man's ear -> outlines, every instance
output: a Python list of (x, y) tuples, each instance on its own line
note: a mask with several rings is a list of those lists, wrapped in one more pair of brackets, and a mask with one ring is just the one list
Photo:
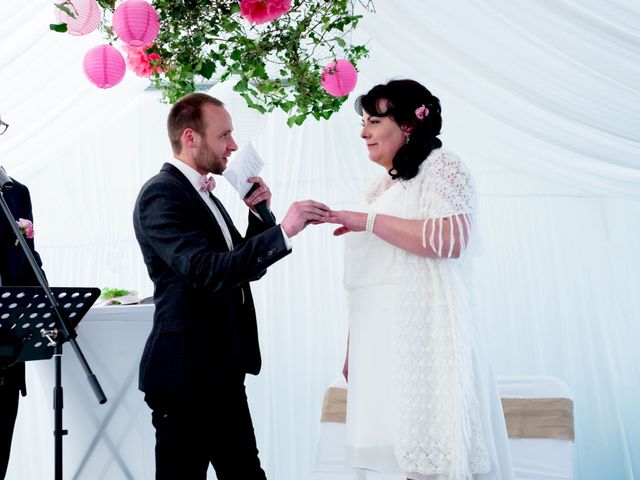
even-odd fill
[(182, 144), (187, 147), (195, 147), (199, 146), (200, 142), (200, 135), (191, 128), (185, 128), (183, 131), (181, 136)]

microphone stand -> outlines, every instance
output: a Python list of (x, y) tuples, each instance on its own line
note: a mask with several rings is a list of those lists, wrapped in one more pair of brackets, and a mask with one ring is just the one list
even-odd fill
[(62, 331), (54, 329), (46, 334), (47, 339), (54, 344), (55, 384), (53, 392), (54, 416), (55, 460), (55, 480), (62, 480), (62, 444), (63, 436), (69, 432), (63, 429), (62, 422), (63, 396), (61, 368), (62, 346), (64, 342), (69, 341), (87, 377), (89, 383), (100, 405), (106, 403), (107, 399), (95, 375), (88, 364), (76, 340), (77, 333), (70, 329), (63, 313), (43, 274), (42, 270), (37, 263), (8, 206), (4, 197), (4, 192), (13, 187), (13, 183), (5, 172), (4, 168), (0, 166), (0, 205), (29, 262), (31, 267), (46, 295), (57, 318)]

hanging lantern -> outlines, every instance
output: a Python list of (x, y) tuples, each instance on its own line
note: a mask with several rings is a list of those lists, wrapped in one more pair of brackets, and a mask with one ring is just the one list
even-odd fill
[(348, 95), (355, 87), (357, 80), (357, 72), (352, 64), (348, 60), (340, 59), (326, 65), (323, 70), (322, 77), (322, 84), (324, 89), (331, 95), (339, 97)]
[(122, 79), (126, 71), (125, 61), (122, 55), (117, 49), (110, 45), (104, 44), (93, 48), (86, 53), (83, 62), (84, 73), (91, 83), (103, 89), (110, 88), (118, 84)]
[(138, 47), (148, 43), (152, 43), (158, 35), (160, 26), (158, 14), (150, 4), (143, 0), (127, 0), (116, 7), (113, 17), (113, 29), (120, 39), (131, 46)]
[(75, 18), (70, 16), (65, 12), (55, 6), (55, 16), (58, 23), (67, 23), (67, 33), (77, 36), (80, 35), (85, 35), (92, 32), (99, 26), (101, 17), (100, 10), (96, 0), (74, 0), (71, 4), (66, 7), (74, 13)]

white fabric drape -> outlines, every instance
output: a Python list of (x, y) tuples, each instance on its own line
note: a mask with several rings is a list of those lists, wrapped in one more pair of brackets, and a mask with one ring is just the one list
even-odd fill
[[(640, 473), (640, 378), (637, 340), (640, 336), (640, 147), (640, 4), (629, 0), (564, 0), (532, 2), (524, 0), (377, 0), (377, 14), (367, 15), (356, 37), (368, 41), (372, 56), (361, 64), (358, 87), (341, 112), (326, 122), (307, 121), (302, 127), (286, 128), (284, 114), (244, 117), (226, 89), (220, 95), (228, 104), (242, 140), (251, 139), (267, 165), (262, 173), (274, 193), (273, 210), (280, 219), (291, 201), (312, 197), (338, 209), (356, 206), (378, 170), (367, 161), (363, 142), (358, 138), (360, 121), (351, 108), (355, 95), (392, 77), (411, 77), (425, 83), (442, 101), (444, 119), (443, 144), (458, 153), (472, 170), (480, 195), (480, 214), (475, 221), (484, 238), (475, 270), (481, 318), (496, 374), (556, 375), (575, 391), (577, 479), (631, 479)], [(51, 284), (130, 288), (147, 297), (152, 291), (131, 227), (131, 210), (139, 188), (170, 154), (164, 124), (168, 107), (158, 103), (154, 92), (143, 91), (147, 83), (128, 72), (122, 84), (104, 92), (87, 83), (80, 67), (85, 50), (103, 41), (97, 33), (81, 38), (49, 32), (53, 8), (46, 0), (2, 0), (0, 7), (0, 114), (12, 126), (0, 140), (0, 164), (32, 190), (37, 245)], [(329, 226), (310, 227), (293, 240), (294, 254), (271, 268), (269, 274), (254, 286), (264, 357), (264, 372), (249, 381), (249, 392), (262, 460), (271, 479), (303, 480), (311, 476), (322, 393), (340, 371), (346, 339), (346, 308), (342, 284), (342, 240), (333, 237)], [(219, 194), (240, 226), (246, 221), (243, 206), (229, 186), (219, 181)], [(30, 457), (24, 445), (15, 445), (9, 479)], [(30, 440), (44, 449), (50, 448), (50, 435)], [(36, 401), (37, 390), (24, 401)]]

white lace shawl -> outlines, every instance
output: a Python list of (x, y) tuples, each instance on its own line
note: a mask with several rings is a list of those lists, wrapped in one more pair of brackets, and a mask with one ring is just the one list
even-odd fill
[[(417, 176), (406, 183), (408, 209), (424, 220), (422, 247), (426, 248), (428, 244), (441, 258), (425, 258), (403, 250), (395, 273), (401, 279), (403, 295), (396, 339), (398, 356), (398, 403), (399, 419), (395, 449), (396, 459), (403, 472), (425, 475), (439, 474), (454, 479), (469, 479), (473, 474), (489, 472), (490, 461), (481, 426), (472, 355), (471, 313), (467, 281), (470, 274), (463, 229), (467, 229), (467, 238), (472, 238), (472, 217), (475, 211), (475, 191), (469, 172), (456, 155), (437, 149), (425, 160)], [(443, 221), (451, 222), (449, 249), (443, 252)], [(390, 185), (385, 181), (371, 192), (372, 199)], [(461, 258), (452, 258), (453, 246), (459, 247)]]

